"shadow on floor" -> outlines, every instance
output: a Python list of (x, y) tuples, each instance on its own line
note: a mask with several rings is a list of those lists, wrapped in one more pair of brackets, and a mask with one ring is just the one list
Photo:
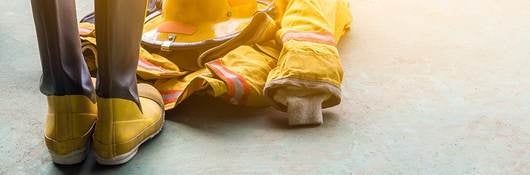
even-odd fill
[[(168, 124), (172, 125), (176, 123), (182, 125), (203, 131), (203, 132), (216, 133), (224, 132), (228, 131), (233, 132), (240, 132), (239, 128), (252, 129), (268, 129), (283, 130), (302, 129), (308, 129), (320, 126), (290, 127), (287, 123), (287, 114), (276, 110), (271, 107), (263, 108), (250, 108), (231, 105), (221, 100), (203, 96), (194, 96), (178, 106), (178, 108), (166, 112), (166, 130), (170, 129)], [(55, 170), (65, 174), (78, 174), (81, 172), (87, 173), (88, 172), (98, 174), (103, 173), (103, 174), (115, 172), (126, 169), (130, 170), (130, 167), (138, 167), (138, 162), (134, 159), (127, 164), (115, 166), (103, 166), (96, 163), (95, 156), (92, 150), (85, 161), (77, 165), (63, 166), (65, 165), (55, 165)], [(157, 138), (167, 139), (173, 137), (166, 134), (173, 134), (171, 130), (165, 132), (163, 130), (160, 134), (152, 140), (144, 143), (139, 149), (142, 150), (148, 150), (158, 149), (157, 143), (164, 142)], [(324, 128), (338, 122), (338, 116), (330, 111), (324, 111), (324, 120), (325, 124), (320, 127)], [(142, 151), (137, 155), (142, 157)]]
[[(203, 126), (208, 126), (228, 124), (237, 125), (248, 125), (259, 124), (257, 127), (269, 127), (277, 129), (289, 129), (308, 128), (319, 127), (317, 126), (306, 126), (292, 127), (288, 125), (287, 115), (288, 114), (277, 110), (272, 107), (257, 108), (236, 106), (227, 103), (221, 100), (205, 96), (195, 96), (181, 104), (174, 110), (167, 111), (166, 119), (172, 121), (192, 127), (197, 128), (203, 128)], [(324, 122), (333, 122), (339, 119), (333, 112), (328, 111), (324, 111)], [(263, 126), (264, 122), (268, 125)]]

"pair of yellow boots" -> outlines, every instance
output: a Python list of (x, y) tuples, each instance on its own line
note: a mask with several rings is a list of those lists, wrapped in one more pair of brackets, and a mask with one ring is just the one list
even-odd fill
[(140, 145), (156, 135), (161, 131), (164, 121), (164, 114), (162, 97), (154, 87), (146, 84), (138, 84), (139, 105), (133, 101), (116, 98), (97, 98), (97, 103), (85, 96), (79, 95), (53, 96), (48, 96), (48, 114), (45, 126), (45, 141), (54, 163), (67, 165), (81, 163), (85, 159), (89, 149), (90, 141), (92, 140), (93, 149), (96, 154), (96, 159), (99, 164), (108, 165), (114, 165), (126, 163), (135, 156)]

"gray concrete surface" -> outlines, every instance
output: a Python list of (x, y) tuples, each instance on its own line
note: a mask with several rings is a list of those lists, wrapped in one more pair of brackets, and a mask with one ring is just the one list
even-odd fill
[[(325, 111), (325, 125), (314, 128), (287, 128), (285, 114), (269, 109), (241, 109), (204, 97), (195, 97), (170, 113), (162, 134), (141, 148), (141, 152), (130, 163), (115, 167), (103, 167), (96, 164), (92, 155), (83, 165), (69, 167), (52, 165), (42, 140), (42, 128), (46, 108), (45, 97), (38, 92), (40, 68), (34, 30), (28, 1), (0, 0), (0, 174), (109, 174), (113, 173), (136, 174), (438, 174), (530, 174), (530, 1), (522, 0), (501, 1), (495, 0), (358, 0), (352, 1), (352, 12), (355, 19), (353, 29), (344, 39), (340, 47), (344, 60), (345, 74), (343, 104)], [(91, 6), (91, 0), (78, 0), (79, 16), (86, 13)]]

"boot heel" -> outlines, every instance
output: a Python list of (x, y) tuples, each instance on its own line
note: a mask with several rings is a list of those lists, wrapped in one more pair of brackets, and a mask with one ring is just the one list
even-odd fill
[(89, 148), (88, 150), (90, 144), (85, 145), (87, 146), (79, 150), (77, 150), (65, 155), (60, 155), (55, 153), (51, 151), (49, 151), (50, 154), (53, 162), (56, 164), (65, 165), (72, 165), (80, 163), (84, 160), (86, 159), (88, 152)]
[(90, 144), (90, 137), (95, 126), (95, 122), (97, 118), (97, 105), (84, 96), (70, 95), (66, 96), (48, 96), (48, 113), (45, 125), (44, 134), (44, 140), (50, 154), (53, 162), (57, 164), (68, 165), (79, 163), (86, 157), (86, 154)]

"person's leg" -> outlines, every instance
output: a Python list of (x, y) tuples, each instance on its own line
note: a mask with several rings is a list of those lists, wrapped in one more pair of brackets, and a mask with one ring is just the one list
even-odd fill
[(81, 53), (76, 16), (74, 0), (31, 0), (43, 72), (40, 89), (42, 93), (46, 95), (48, 99), (48, 114), (45, 126), (45, 141), (54, 162), (60, 164), (73, 164), (81, 162), (86, 156), (86, 147), (88, 144), (89, 135), (95, 123), (97, 111), (95, 103), (94, 92), (93, 87), (88, 70)]
[(133, 101), (139, 105), (136, 83), (136, 71), (138, 62), (140, 42), (143, 26), (146, 4), (146, 0), (95, 0), (96, 27), (97, 35), (98, 63), (98, 72), (97, 95), (104, 98), (119, 98)]
[(43, 74), (40, 89), (42, 93), (49, 96), (53, 95), (57, 96), (70, 95), (84, 95), (92, 99), (93, 89), (89, 72), (82, 55), (77, 23), (76, 19), (75, 0), (31, 0), (41, 60)]
[(162, 129), (164, 112), (162, 98), (159, 92), (152, 86), (145, 84), (137, 85), (136, 72), (139, 56), (139, 51), (146, 6), (146, 0), (95, 0), (96, 34), (98, 53), (98, 78), (97, 87), (98, 119), (93, 137), (96, 159), (100, 164), (113, 165), (125, 163), (133, 157), (142, 143), (155, 135)]

